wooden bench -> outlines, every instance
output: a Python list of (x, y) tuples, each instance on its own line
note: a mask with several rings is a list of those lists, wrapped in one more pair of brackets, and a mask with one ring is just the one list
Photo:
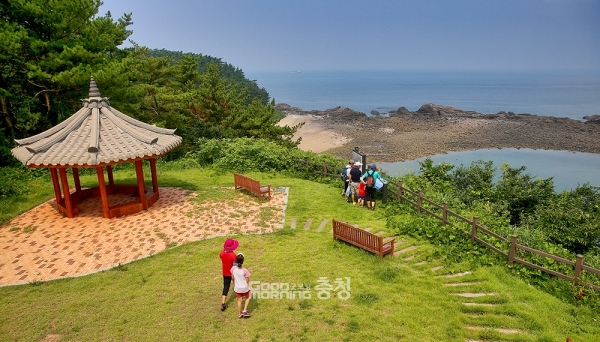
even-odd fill
[(351, 225), (347, 223), (338, 221), (334, 219), (332, 220), (333, 226), (333, 240), (339, 239), (376, 254), (378, 254), (382, 260), (385, 254), (393, 253), (394, 249), (394, 244), (395, 238), (387, 238), (385, 239), (382, 237)]
[(245, 189), (257, 195), (258, 199), (266, 198), (271, 199), (271, 185), (261, 186), (259, 181), (251, 178), (247, 176), (240, 174), (234, 173), (234, 181), (236, 190)]

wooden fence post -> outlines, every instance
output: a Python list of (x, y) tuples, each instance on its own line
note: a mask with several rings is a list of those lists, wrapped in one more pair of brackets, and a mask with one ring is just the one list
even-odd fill
[(474, 215), (472, 225), (471, 240), (474, 245), (475, 242), (475, 238), (477, 234), (478, 218), (479, 217), (475, 216)]
[(326, 177), (328, 176), (328, 170), (327, 165), (325, 162), (323, 165), (323, 176)]
[(448, 206), (449, 206), (447, 202), (445, 202), (443, 208), (442, 222), (442, 226), (445, 226), (448, 222), (447, 216)]
[(306, 173), (310, 172), (309, 171), (309, 166), (310, 162), (309, 160), (305, 160), (306, 168)]
[(579, 277), (580, 279), (583, 264), (584, 256), (583, 256), (579, 254), (576, 256), (576, 260), (575, 267), (573, 280), (577, 285), (579, 282)]
[(512, 266), (513, 265), (516, 253), (517, 236), (513, 234), (511, 237), (511, 242), (509, 254), (509, 258), (508, 262), (509, 266)]
[(422, 195), (423, 197), (422, 191), (420, 191), (418, 192), (417, 205), (417, 214), (419, 215), (421, 214), (422, 200)]
[(401, 204), (402, 202), (402, 183), (401, 179), (398, 183), (398, 188), (397, 195), (398, 203)]

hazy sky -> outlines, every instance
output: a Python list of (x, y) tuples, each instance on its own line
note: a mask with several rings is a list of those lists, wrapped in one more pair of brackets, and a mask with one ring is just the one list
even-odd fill
[(246, 71), (313, 70), (364, 70), (387, 69), (410, 70), (510, 70), (533, 69), (600, 69), (600, 0), (454, 0), (450, 1), (416, 0), (301, 0), (105, 0), (99, 14), (103, 14), (110, 10), (114, 19), (125, 13), (133, 13), (132, 40), (143, 46), (211, 55)]

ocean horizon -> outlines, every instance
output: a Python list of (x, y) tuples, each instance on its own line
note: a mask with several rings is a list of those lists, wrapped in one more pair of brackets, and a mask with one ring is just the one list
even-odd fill
[(456, 107), (466, 111), (474, 111), (485, 114), (494, 114), (501, 111), (544, 116), (565, 117), (580, 120), (585, 116), (600, 114), (600, 69), (589, 71), (299, 71), (253, 72), (245, 73), (248, 78), (256, 81), (259, 87), (264, 87), (277, 103), (284, 103), (306, 110), (323, 110), (339, 106), (346, 107), (370, 115), (372, 110), (384, 114), (404, 106), (411, 111), (416, 111), (425, 103)]

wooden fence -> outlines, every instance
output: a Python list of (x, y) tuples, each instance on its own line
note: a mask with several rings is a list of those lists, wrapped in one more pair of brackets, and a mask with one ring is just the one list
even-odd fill
[[(584, 264), (584, 258), (581, 254), (576, 256), (576, 262), (566, 259), (519, 244), (516, 234), (511, 237), (509, 251), (506, 252), (481, 238), (478, 233), (486, 233), (488, 239), (495, 239), (507, 244), (509, 243), (508, 239), (495, 233), (479, 223), (477, 215), (471, 220), (448, 209), (448, 202), (441, 205), (434, 202), (424, 197), (421, 191), (415, 192), (402, 186), (402, 180), (397, 183), (389, 182), (397, 188), (395, 192), (391, 187), (387, 190), (396, 197), (399, 203), (406, 202), (416, 207), (417, 214), (424, 212), (440, 220), (442, 225), (447, 225), (456, 226), (448, 219), (452, 217), (471, 226), (470, 238), (472, 243), (479, 243), (491, 250), (508, 259), (508, 264), (512, 266), (516, 263), (580, 284), (592, 287), (595, 291), (600, 291), (600, 286), (593, 284), (581, 282), (581, 278), (583, 271), (590, 272), (600, 277), (600, 270), (591, 267)], [(560, 263), (572, 266), (574, 270), (572, 275), (564, 274), (538, 265), (517, 257), (520, 251), (527, 252), (553, 260)]]
[(299, 167), (307, 173), (312, 173), (320, 175), (324, 177), (330, 177), (339, 178), (342, 167), (338, 167), (329, 165), (325, 163), (323, 164), (318, 164), (311, 162), (313, 161), (300, 159), (295, 158), (294, 161), (298, 163)]
[[(424, 212), (440, 220), (442, 225), (456, 226), (450, 219), (454, 218), (461, 222), (468, 224), (471, 228), (470, 237), (472, 243), (476, 242), (508, 259), (508, 264), (512, 266), (516, 263), (580, 284), (592, 287), (595, 291), (600, 291), (600, 286), (588, 283), (584, 283), (580, 280), (583, 271), (592, 273), (600, 277), (600, 270), (591, 267), (584, 264), (584, 259), (583, 255), (577, 255), (576, 262), (566, 259), (519, 244), (517, 236), (513, 235), (510, 241), (509, 251), (506, 252), (486, 241), (477, 233), (485, 233), (488, 239), (494, 239), (508, 245), (508, 239), (490, 230), (478, 222), (478, 217), (474, 216), (472, 220), (458, 214), (450, 210), (447, 203), (440, 205), (424, 197), (421, 191), (415, 192), (402, 186), (402, 181), (388, 183), (397, 187), (396, 191), (389, 187), (385, 190), (397, 198), (398, 203), (406, 202), (416, 207), (417, 214)], [(572, 275), (567, 275), (538, 265), (517, 257), (520, 251), (527, 252), (553, 260), (573, 267), (574, 271)], [(321, 165), (313, 163), (309, 160), (295, 159), (301, 169), (308, 173), (318, 174), (324, 177), (339, 177), (340, 167), (332, 166), (325, 163)]]

